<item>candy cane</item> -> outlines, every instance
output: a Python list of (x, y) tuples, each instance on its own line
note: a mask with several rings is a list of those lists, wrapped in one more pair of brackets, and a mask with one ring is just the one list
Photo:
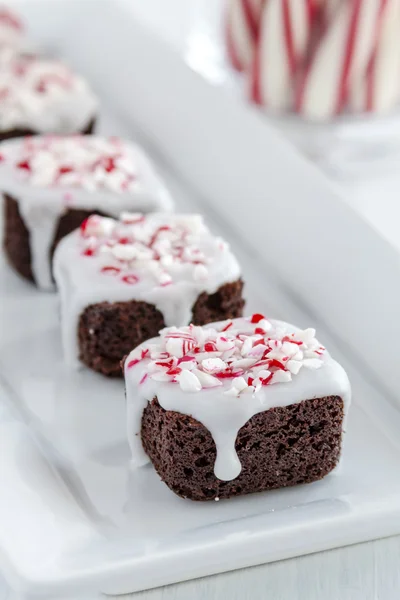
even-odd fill
[(337, 12), (341, 3), (347, 0), (324, 0), (322, 4), (322, 8), (323, 18), (325, 25), (328, 26)]
[(258, 38), (260, 20), (263, 6), (266, 0), (230, 0), (228, 6), (226, 26), (226, 38), (228, 55), (234, 68), (240, 71), (244, 71), (251, 65), (253, 58)]
[(382, 0), (348, 0), (341, 2), (331, 23), (322, 37), (312, 59), (296, 98), (296, 109), (307, 118), (318, 120), (325, 120), (342, 111), (347, 101), (351, 82), (356, 81), (365, 70), (373, 52), (376, 32), (376, 24)]
[(331, 1), (329, 0), (310, 0), (307, 4), (310, 19), (313, 21), (316, 15), (321, 12), (327, 1)]
[(363, 111), (384, 112), (394, 107), (399, 100), (400, 89), (398, 80), (400, 71), (400, 0), (387, 0), (382, 7), (381, 14), (377, 27), (377, 36), (376, 47), (367, 69), (365, 76), (353, 86), (350, 101), (352, 110)]
[(304, 59), (311, 31), (311, 20), (314, 13), (315, 0), (268, 0), (264, 8), (262, 17), (259, 42), (256, 52), (250, 77), (250, 94), (253, 101), (274, 110), (282, 110), (288, 107), (291, 101), (291, 92), (298, 69)]

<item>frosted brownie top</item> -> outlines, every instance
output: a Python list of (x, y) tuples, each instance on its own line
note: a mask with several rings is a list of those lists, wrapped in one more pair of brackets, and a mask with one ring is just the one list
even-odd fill
[(84, 79), (75, 73), (66, 65), (59, 60), (30, 56), (20, 56), (16, 55), (8, 60), (1, 61), (0, 68), (1, 73), (0, 92), (0, 131), (7, 131), (18, 129), (27, 129), (40, 133), (52, 132), (57, 133), (73, 133), (78, 132), (87, 126), (96, 113), (98, 105), (97, 99)]

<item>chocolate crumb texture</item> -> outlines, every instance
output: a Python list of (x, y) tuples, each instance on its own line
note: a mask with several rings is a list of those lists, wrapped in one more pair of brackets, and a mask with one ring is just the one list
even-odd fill
[[(34, 135), (39, 135), (42, 133), (31, 129), (23, 128), (15, 128), (7, 131), (0, 131), (0, 142), (5, 140)], [(96, 119), (94, 118), (89, 121), (89, 122), (82, 130), (81, 132), (75, 132), (85, 135), (92, 134), (95, 132), (96, 124)]]
[[(32, 262), (29, 232), (20, 213), (17, 200), (13, 198), (8, 194), (4, 194), (4, 238), (3, 247), (9, 263), (18, 274), (35, 284), (32, 268)], [(51, 262), (56, 247), (59, 241), (65, 236), (80, 226), (83, 221), (96, 211), (90, 211), (78, 209), (68, 209), (59, 219), (53, 242), (50, 250), (49, 261)]]
[[(104, 302), (88, 306), (83, 312), (79, 320), (78, 333), (80, 360), (87, 366), (105, 375), (113, 377), (122, 377), (120, 362), (131, 350), (143, 342), (158, 335), (159, 331), (165, 327), (164, 318), (154, 305), (140, 301), (110, 303)], [(198, 325), (203, 325), (214, 320), (234, 319), (243, 315), (244, 300), (242, 296), (243, 286), (242, 279), (222, 285), (214, 294), (202, 293), (197, 300), (192, 309), (192, 322)]]
[(189, 416), (163, 409), (155, 397), (143, 411), (141, 434), (143, 446), (158, 474), (168, 487), (180, 497), (198, 501), (225, 499), (246, 494), (313, 482), (321, 479), (331, 472), (337, 464), (340, 456), (344, 406), (342, 399), (338, 396), (328, 396), (322, 398), (310, 399), (285, 407), (273, 408), (255, 415), (240, 429), (236, 441), (236, 449), (242, 468), (240, 475), (232, 481), (222, 481), (216, 478), (214, 471), (216, 456), (216, 447), (210, 432), (200, 423)]

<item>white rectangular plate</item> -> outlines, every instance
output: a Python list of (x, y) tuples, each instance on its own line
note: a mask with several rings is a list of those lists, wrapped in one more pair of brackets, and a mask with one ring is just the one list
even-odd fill
[[(215, 503), (195, 503), (177, 498), (158, 478), (150, 466), (132, 474), (128, 469), (129, 455), (125, 432), (125, 406), (123, 381), (110, 381), (86, 370), (76, 373), (68, 372), (63, 363), (60, 344), (57, 296), (40, 293), (16, 277), (3, 262), (0, 266), (0, 312), (0, 566), (11, 585), (33, 593), (49, 593), (86, 588), (112, 593), (123, 593), (279, 559), (400, 532), (400, 467), (399, 450), (400, 412), (361, 375), (348, 354), (340, 352), (321, 326), (318, 335), (350, 372), (355, 395), (346, 436), (344, 464), (339, 473), (314, 484)], [(274, 280), (260, 258), (247, 250), (245, 240), (235, 238), (210, 210), (205, 212), (212, 227), (231, 240), (245, 270), (250, 308), (303, 325), (315, 323), (314, 318), (298, 308)], [(186, 192), (182, 192), (171, 178), (171, 187), (186, 210), (205, 210)], [(116, 123), (107, 127), (116, 132)]]

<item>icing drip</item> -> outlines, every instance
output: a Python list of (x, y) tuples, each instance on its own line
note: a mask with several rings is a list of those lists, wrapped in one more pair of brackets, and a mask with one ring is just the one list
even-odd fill
[(250, 318), (213, 324), (203, 327), (190, 326), (162, 330), (159, 337), (142, 344), (129, 355), (125, 363), (125, 374), (128, 408), (128, 435), (135, 467), (149, 462), (141, 444), (140, 436), (142, 413), (147, 403), (155, 397), (164, 409), (189, 415), (203, 424), (210, 432), (216, 445), (217, 455), (214, 470), (216, 477), (222, 480), (232, 480), (240, 474), (241, 466), (235, 448), (236, 438), (241, 427), (256, 414), (274, 407), (287, 406), (308, 399), (333, 395), (341, 396), (347, 414), (351, 396), (350, 386), (346, 373), (315, 338), (315, 330), (309, 329), (302, 331), (287, 323), (265, 319), (262, 315), (254, 315)]
[(26, 128), (36, 132), (75, 133), (83, 129), (94, 116), (99, 103), (83, 78), (75, 74), (65, 65), (59, 61), (31, 56), (15, 56), (1, 64), (0, 103), (0, 130), (6, 131), (16, 128)]
[(163, 315), (166, 325), (184, 325), (190, 322), (192, 315), (192, 308), (200, 293), (214, 294), (223, 284), (235, 281), (240, 277), (239, 265), (224, 241), (212, 235), (199, 215), (177, 215), (162, 213), (145, 214), (137, 213), (123, 213), (120, 220), (93, 216), (83, 223), (80, 230), (72, 233), (61, 241), (55, 253), (54, 272), (61, 299), (63, 345), (66, 360), (70, 365), (79, 366), (77, 341), (77, 329), (80, 315), (87, 306), (102, 302), (144, 301), (153, 304)]
[(105, 138), (94, 136), (73, 135), (69, 136), (36, 136), (3, 142), (0, 147), (0, 188), (18, 201), (21, 214), (29, 231), (34, 276), (37, 284), (43, 289), (53, 289), (49, 258), (49, 253), (59, 217), (68, 209), (98, 210), (116, 217), (123, 211), (138, 210), (145, 212), (156, 210), (170, 211), (173, 205), (170, 196), (155, 172), (148, 158), (139, 147), (116, 138)]

